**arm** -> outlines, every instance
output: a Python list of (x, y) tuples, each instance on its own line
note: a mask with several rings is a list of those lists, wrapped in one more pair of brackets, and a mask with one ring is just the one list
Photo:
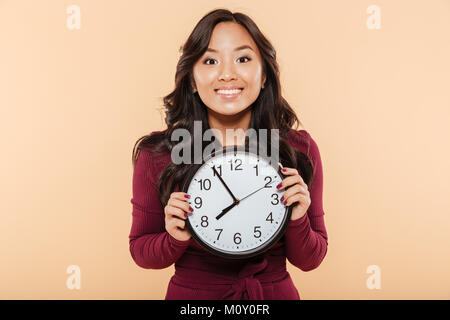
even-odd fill
[(132, 215), (132, 224), (129, 238), (130, 252), (133, 259), (138, 266), (147, 269), (163, 269), (173, 264), (184, 252), (189, 245), (191, 238), (187, 241), (180, 241), (172, 237), (165, 229), (165, 215), (159, 197), (155, 181), (157, 176), (152, 163), (151, 155), (149, 151), (141, 150), (137, 158), (133, 174), (133, 197), (130, 202), (133, 204)]
[(290, 263), (304, 271), (309, 271), (315, 269), (320, 265), (326, 254), (328, 246), (328, 238), (324, 221), (324, 214), (322, 202), (323, 186), (323, 174), (321, 158), (318, 147), (315, 141), (310, 137), (310, 156), (315, 167), (314, 178), (310, 192), (311, 204), (304, 216), (299, 219), (290, 221), (285, 234), (286, 246), (286, 255)]

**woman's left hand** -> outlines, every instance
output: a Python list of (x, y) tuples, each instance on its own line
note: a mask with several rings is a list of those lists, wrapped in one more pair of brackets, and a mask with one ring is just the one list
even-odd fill
[(308, 186), (304, 182), (302, 178), (298, 173), (297, 169), (293, 168), (287, 168), (285, 167), (281, 169), (283, 174), (289, 176), (282, 180), (282, 181), (277, 187), (278, 190), (282, 190), (285, 188), (290, 186), (290, 188), (284, 192), (283, 196), (280, 200), (287, 206), (294, 204), (292, 209), (291, 220), (295, 220), (299, 219), (305, 215), (311, 203), (310, 194), (308, 190)]

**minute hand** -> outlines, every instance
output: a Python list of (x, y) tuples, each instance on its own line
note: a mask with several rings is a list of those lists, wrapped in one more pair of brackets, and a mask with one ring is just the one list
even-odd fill
[(222, 183), (225, 187), (226, 189), (232, 197), (234, 202), (239, 202), (239, 201), (233, 194), (229, 188), (221, 177), (218, 173), (215, 168), (215, 166), (212, 167), (213, 170), (216, 174)]
[[(255, 193), (263, 188), (265, 188), (267, 184), (266, 185), (254, 191), (248, 195), (241, 199), (239, 200), (241, 201), (245, 199)], [(273, 182), (269, 183), (270, 184)]]

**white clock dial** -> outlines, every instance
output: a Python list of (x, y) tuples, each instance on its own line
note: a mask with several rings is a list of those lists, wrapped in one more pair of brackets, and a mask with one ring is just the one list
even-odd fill
[[(191, 230), (202, 243), (217, 253), (222, 253), (231, 257), (249, 256), (260, 252), (263, 247), (267, 248), (283, 230), (288, 214), (288, 209), (280, 200), (284, 190), (278, 191), (275, 187), (283, 180), (277, 170), (272, 167), (265, 159), (254, 154), (242, 150), (225, 152), (215, 156), (205, 162), (197, 171), (190, 181), (186, 192), (192, 196), (189, 202), (194, 209), (193, 214), (189, 216), (188, 221)], [(221, 214), (223, 210), (230, 207), (234, 202), (233, 195), (239, 202), (225, 213)], [(222, 178), (222, 182), (218, 175)]]

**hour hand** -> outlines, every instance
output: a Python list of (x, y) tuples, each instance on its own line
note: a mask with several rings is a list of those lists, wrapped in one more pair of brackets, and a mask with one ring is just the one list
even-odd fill
[(238, 202), (239, 201), (233, 194), (222, 178), (218, 173), (216, 169), (215, 170), (215, 166), (212, 167), (212, 168), (215, 173), (218, 177), (219, 179), (225, 187), (228, 192), (232, 197), (234, 202)]
[(237, 202), (233, 202), (231, 205), (222, 210), (222, 212), (215, 218), (218, 220), (225, 214), (229, 211), (236, 205), (237, 205)]

